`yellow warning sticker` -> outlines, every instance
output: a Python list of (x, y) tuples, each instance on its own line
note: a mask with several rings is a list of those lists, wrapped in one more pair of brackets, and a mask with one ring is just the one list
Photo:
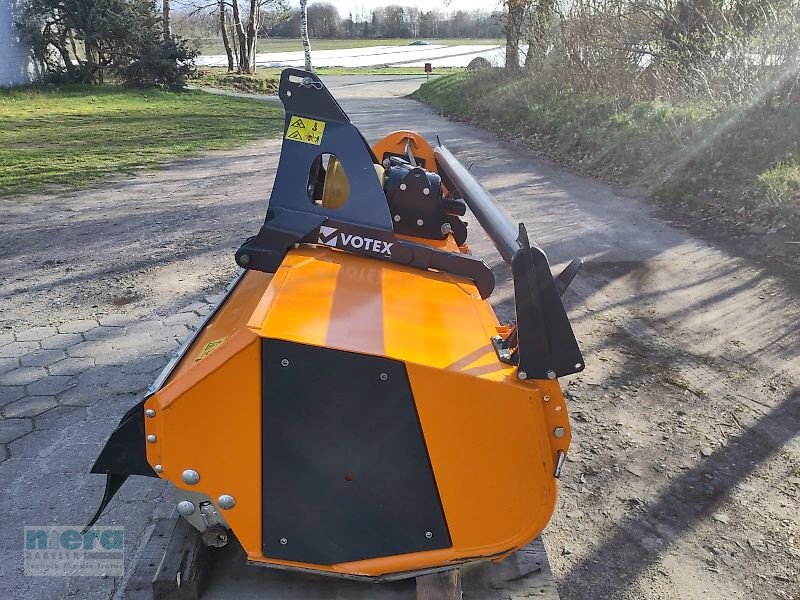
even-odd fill
[(322, 140), (326, 122), (315, 120), (304, 117), (291, 116), (287, 130), (286, 129), (285, 139), (316, 145), (320, 145)]
[(207, 343), (195, 359), (195, 362), (199, 361), (206, 357), (212, 352), (222, 345), (226, 338), (225, 337)]

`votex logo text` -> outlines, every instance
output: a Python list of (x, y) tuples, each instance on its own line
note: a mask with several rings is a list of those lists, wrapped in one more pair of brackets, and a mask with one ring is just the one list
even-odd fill
[(386, 255), (391, 256), (391, 251), (392, 243), (377, 239), (340, 232), (335, 228), (324, 226), (320, 226), (319, 230), (318, 243), (334, 247), (344, 248), (347, 247), (357, 250), (365, 250)]

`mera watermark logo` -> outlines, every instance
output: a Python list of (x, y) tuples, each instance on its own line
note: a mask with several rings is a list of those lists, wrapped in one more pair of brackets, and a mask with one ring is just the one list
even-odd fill
[(24, 575), (32, 576), (122, 576), (124, 572), (124, 527), (93, 527), (83, 535), (81, 526), (24, 526)]
[(324, 226), (320, 226), (319, 230), (318, 243), (333, 247), (349, 247), (356, 250), (365, 250), (376, 253), (391, 256), (391, 248), (393, 243), (371, 238), (340, 232), (335, 228)]

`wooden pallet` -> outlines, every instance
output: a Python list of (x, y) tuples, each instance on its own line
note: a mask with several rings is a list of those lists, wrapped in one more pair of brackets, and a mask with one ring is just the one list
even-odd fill
[(233, 535), (225, 549), (207, 549), (198, 534), (183, 518), (159, 519), (122, 596), (127, 600), (219, 600), (227, 599), (302, 600), (333, 600), (343, 598), (355, 600), (506, 600), (535, 598), (558, 600), (558, 595), (541, 538), (499, 563), (487, 562), (469, 564), (460, 568), (396, 582), (374, 583), (340, 579), (246, 565), (244, 552)]

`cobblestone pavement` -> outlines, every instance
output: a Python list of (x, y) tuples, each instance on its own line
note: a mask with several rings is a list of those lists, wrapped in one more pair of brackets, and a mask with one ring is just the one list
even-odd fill
[[(111, 577), (84, 577), (62, 578), (24, 577), (22, 559), (22, 525), (85, 525), (101, 498), (104, 476), (88, 474), (92, 464), (120, 416), (143, 395), (182, 341), (219, 298), (208, 297), (165, 319), (137, 320), (121, 315), (68, 321), (56, 326), (42, 326), (0, 335), (0, 477), (0, 505), (5, 515), (0, 530), (5, 558), (0, 579), (0, 598), (110, 597), (121, 580)], [(126, 573), (152, 517), (171, 513), (170, 493), (161, 481), (135, 477), (111, 503), (100, 523), (125, 526)]]

